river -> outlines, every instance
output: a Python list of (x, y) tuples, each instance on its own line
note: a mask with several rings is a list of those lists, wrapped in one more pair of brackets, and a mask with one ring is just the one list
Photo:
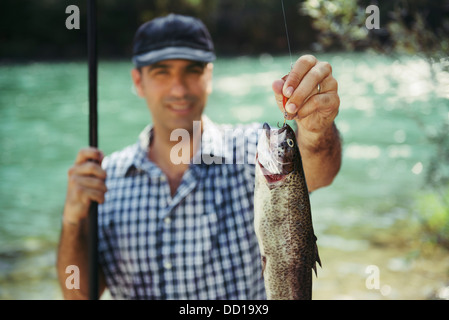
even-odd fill
[[(449, 77), (447, 73), (438, 73), (438, 84), (432, 80), (428, 63), (417, 57), (390, 57), (367, 53), (334, 53), (317, 55), (332, 64), (334, 75), (339, 82), (341, 109), (336, 121), (344, 141), (343, 165), (339, 174), (331, 186), (318, 190), (311, 195), (313, 218), (323, 267), (318, 269), (318, 278), (314, 280), (314, 299), (418, 299), (449, 298), (449, 252), (423, 242), (414, 200), (425, 189), (424, 176), (429, 157), (435, 152), (418, 125), (416, 117), (430, 126), (447, 116)], [(83, 62), (51, 63), (36, 63), (0, 65), (0, 204), (0, 299), (60, 299), (61, 295), (56, 279), (55, 260), (67, 179), (67, 170), (72, 164), (78, 150), (88, 144), (87, 64)], [(257, 57), (219, 58), (214, 67), (213, 92), (209, 99), (205, 114), (218, 123), (266, 121), (273, 125), (282, 120), (282, 115), (275, 105), (271, 89), (271, 82), (288, 72), (290, 65), (289, 57), (274, 57), (264, 54)], [(99, 61), (99, 146), (106, 154), (135, 142), (140, 131), (151, 119), (145, 103), (134, 93), (130, 76), (131, 63), (127, 61)]]

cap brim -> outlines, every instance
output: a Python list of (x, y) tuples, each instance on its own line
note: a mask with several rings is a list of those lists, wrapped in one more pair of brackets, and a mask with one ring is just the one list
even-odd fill
[(200, 49), (196, 49), (189, 47), (169, 47), (158, 50), (154, 50), (147, 53), (142, 54), (133, 56), (132, 60), (136, 67), (141, 67), (159, 62), (163, 60), (176, 59), (181, 59), (204, 62), (210, 62), (215, 61), (216, 57), (214, 53), (210, 51), (205, 51)]

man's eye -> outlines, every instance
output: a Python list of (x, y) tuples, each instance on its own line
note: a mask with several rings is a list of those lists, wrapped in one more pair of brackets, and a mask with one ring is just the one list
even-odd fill
[(158, 75), (164, 75), (168, 74), (168, 71), (163, 69), (162, 69), (155, 71), (155, 74)]
[(187, 70), (189, 73), (196, 74), (201, 74), (203, 73), (203, 69), (199, 67), (192, 67), (194, 68), (190, 68)]

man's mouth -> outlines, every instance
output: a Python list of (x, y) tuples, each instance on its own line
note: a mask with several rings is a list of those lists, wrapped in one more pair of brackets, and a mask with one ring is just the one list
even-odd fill
[(170, 104), (170, 108), (176, 110), (185, 110), (190, 109), (190, 104), (186, 103), (181, 103), (183, 104)]
[(185, 113), (193, 109), (193, 104), (189, 102), (185, 101), (187, 102), (183, 102), (169, 103), (167, 104), (168, 108), (169, 109), (171, 110), (179, 113), (180, 112)]
[(167, 108), (172, 111), (176, 113), (187, 113), (191, 110), (194, 109), (195, 103), (195, 99), (192, 97), (188, 97), (179, 99), (170, 97), (172, 98), (168, 98), (164, 101)]

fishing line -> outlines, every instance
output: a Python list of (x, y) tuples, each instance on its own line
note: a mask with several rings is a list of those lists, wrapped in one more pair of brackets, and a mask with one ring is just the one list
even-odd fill
[[(281, 0), (282, 11), (283, 13), (284, 24), (286, 35), (289, 53), (290, 57), (291, 67), (291, 71), (293, 67), (293, 62), (291, 49), (288, 31), (287, 22), (286, 17), (284, 4), (283, 0)], [(286, 102), (289, 100), (284, 96), (283, 97), (284, 118), (284, 121), (283, 126), (285, 126), (287, 117), (288, 115), (286, 109), (285, 110)], [(280, 127), (279, 124), (278, 122), (278, 127)]]
[(284, 4), (283, 0), (281, 0), (282, 9), (284, 22), (285, 29), (287, 41), (289, 53), (290, 54), (291, 70), (293, 66), (293, 64), (292, 55), (290, 43), (288, 31), (286, 16), (285, 11)]

